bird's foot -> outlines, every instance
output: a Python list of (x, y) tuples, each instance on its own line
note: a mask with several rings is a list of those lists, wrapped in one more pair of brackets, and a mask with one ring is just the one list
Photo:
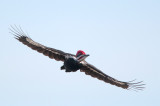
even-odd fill
[(61, 70), (64, 70), (65, 69), (64, 64), (62, 67), (61, 65)]

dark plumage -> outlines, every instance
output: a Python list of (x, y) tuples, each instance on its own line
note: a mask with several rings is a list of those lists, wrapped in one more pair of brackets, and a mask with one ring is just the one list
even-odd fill
[(62, 70), (65, 69), (67, 73), (68, 72), (74, 72), (80, 69), (81, 72), (85, 72), (86, 75), (89, 75), (93, 77), (116, 86), (119, 87), (126, 89), (131, 89), (131, 88), (135, 90), (141, 90), (145, 87), (142, 86), (145, 84), (141, 84), (142, 80), (141, 82), (133, 83), (133, 81), (127, 82), (125, 82), (119, 81), (107, 75), (98, 69), (94, 66), (90, 64), (85, 61), (85, 58), (89, 56), (90, 55), (86, 55), (84, 51), (79, 50), (76, 55), (75, 55), (68, 53), (63, 52), (63, 51), (48, 47), (45, 46), (38, 43), (34, 41), (30, 38), (23, 32), (21, 28), (13, 27), (10, 29), (12, 34), (16, 36), (14, 37), (19, 41), (36, 51), (45, 55), (52, 59), (56, 59), (55, 60), (64, 62), (64, 64), (61, 68)]

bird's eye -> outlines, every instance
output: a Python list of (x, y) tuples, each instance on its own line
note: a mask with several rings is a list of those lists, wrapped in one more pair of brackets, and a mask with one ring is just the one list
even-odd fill
[(77, 56), (78, 58), (81, 54), (82, 56), (82, 53), (78, 53)]

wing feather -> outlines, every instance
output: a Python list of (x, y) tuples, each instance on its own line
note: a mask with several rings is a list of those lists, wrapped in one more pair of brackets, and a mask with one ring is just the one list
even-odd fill
[(84, 61), (84, 63), (83, 63), (81, 68), (80, 70), (81, 72), (85, 72), (86, 75), (89, 75), (93, 77), (103, 81), (107, 83), (109, 83), (118, 87), (120, 87), (126, 89), (131, 89), (131, 88), (135, 90), (141, 90), (145, 87), (142, 86), (146, 84), (140, 84), (143, 82), (134, 83), (130, 82), (126, 82), (120, 81), (116, 79), (111, 77), (108, 75), (107, 75), (92, 65)]
[(75, 56), (75, 55), (63, 52), (63, 51), (48, 47), (45, 46), (41, 44), (34, 41), (30, 38), (23, 32), (21, 28), (19, 30), (16, 26), (16, 28), (12, 27), (12, 29), (10, 29), (12, 34), (16, 36), (14, 37), (19, 41), (23, 43), (25, 45), (26, 45), (32, 49), (35, 50), (40, 53), (45, 54), (43, 55), (50, 57), (48, 58), (54, 59), (58, 61), (63, 61), (65, 60), (65, 56), (68, 55), (70, 55)]

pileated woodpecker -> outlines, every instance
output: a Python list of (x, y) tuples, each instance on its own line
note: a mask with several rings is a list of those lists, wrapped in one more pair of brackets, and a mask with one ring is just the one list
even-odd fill
[(16, 39), (34, 50), (35, 50), (40, 53), (42, 53), (46, 56), (47, 56), (52, 59), (54, 59), (58, 61), (62, 61), (64, 63), (62, 67), (61, 68), (62, 71), (63, 69), (67, 72), (76, 72), (78, 70), (82, 71), (80, 72), (85, 72), (86, 75), (89, 75), (93, 77), (116, 86), (119, 87), (126, 89), (131, 89), (131, 88), (135, 90), (141, 90), (145, 87), (142, 86), (146, 84), (142, 84), (142, 81), (134, 83), (133, 84), (134, 79), (133, 81), (125, 82), (120, 81), (113, 78), (107, 75), (98, 69), (94, 66), (85, 61), (85, 59), (90, 55), (87, 55), (84, 51), (80, 50), (77, 51), (76, 55), (68, 53), (63, 52), (63, 51), (48, 47), (38, 43), (34, 41), (30, 38), (23, 32), (21, 28), (13, 27), (10, 29), (12, 34), (16, 36), (15, 37)]

